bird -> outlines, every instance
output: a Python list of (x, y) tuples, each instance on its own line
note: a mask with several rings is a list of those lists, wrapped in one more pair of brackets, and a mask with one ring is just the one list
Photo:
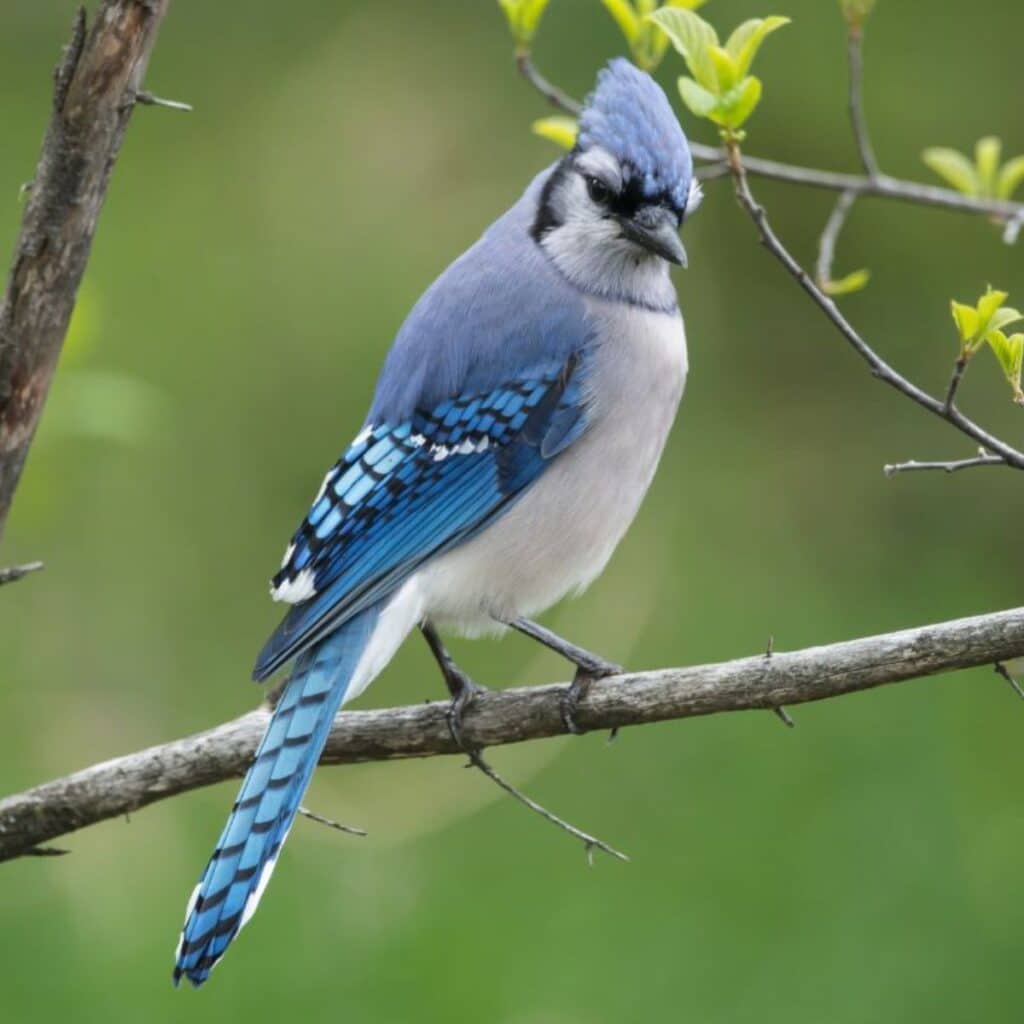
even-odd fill
[(529, 618), (597, 578), (630, 525), (650, 485), (681, 399), (688, 366), (685, 331), (669, 266), (688, 264), (678, 230), (702, 199), (686, 136), (661, 86), (623, 57), (604, 66), (582, 108), (574, 148), (534, 177), (520, 198), (429, 286), (400, 327), (383, 365), (368, 414), (351, 445), (326, 475), (271, 584), (271, 596), (290, 608), (257, 657), (253, 677), (261, 682), (291, 661), (291, 670), (219, 841), (189, 900), (172, 978), (202, 985), (261, 900), (339, 708), (366, 690), (412, 631), (423, 631), (451, 694), (449, 725), (463, 747), (462, 714), (479, 689), (446, 652), (440, 629), (476, 636), (517, 629), (559, 652), (578, 668), (562, 707), (567, 728), (578, 731), (575, 708), (589, 682), (619, 667), (559, 637)]

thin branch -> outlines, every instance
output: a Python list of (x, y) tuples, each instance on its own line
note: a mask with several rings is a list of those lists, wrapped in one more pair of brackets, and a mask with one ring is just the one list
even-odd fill
[(739, 201), (756, 225), (763, 244), (823, 312), (853, 349), (870, 367), (873, 375), (930, 412), (949, 423), (993, 454), (999, 454), (1007, 464), (1017, 469), (1024, 469), (1024, 454), (994, 436), (965, 416), (955, 406), (947, 407), (946, 403), (928, 394), (897, 372), (875, 352), (846, 319), (834, 301), (821, 290), (781, 242), (769, 223), (766, 212), (753, 196), (748, 183), (744, 161), (738, 145), (733, 143), (729, 148), (735, 191)]
[(71, 39), (56, 70), (53, 109), (26, 204), (5, 295), (0, 303), (0, 530), (1, 534), (46, 398), (93, 241), (94, 232), (112, 172), (156, 37), (170, 0), (102, 0), (87, 32), (84, 7), (77, 12)]
[(999, 675), (1009, 684), (1016, 695), (1024, 701), (1024, 689), (1002, 662), (997, 662), (994, 666), (995, 672)]
[(329, 818), (320, 815), (301, 805), (298, 809), (299, 814), (317, 823), (338, 831), (355, 836), (364, 837), (368, 835), (367, 831), (357, 827), (346, 825)]
[(827, 290), (833, 280), (833, 266), (838, 238), (858, 197), (858, 193), (851, 191), (841, 192), (819, 239), (819, 248), (816, 266), (816, 277), (818, 285), (822, 290)]
[(981, 452), (975, 457), (953, 461), (920, 461), (912, 460), (901, 463), (884, 465), (883, 469), (886, 476), (891, 477), (900, 473), (920, 471), (941, 471), (947, 473), (951, 473), (970, 468), (983, 467), (1006, 466), (1006, 462), (1002, 457), (987, 454)]
[(14, 582), (31, 573), (41, 570), (43, 567), (43, 562), (39, 561), (35, 561), (16, 566), (0, 569), (0, 586)]
[(944, 401), (944, 407), (947, 413), (953, 411), (955, 407), (955, 399), (960, 385), (967, 367), (969, 359), (966, 355), (960, 355), (955, 362)]
[[(758, 157), (744, 156), (745, 171), (751, 176), (775, 180), (789, 184), (839, 192), (852, 191), (863, 197), (873, 197), (933, 207), (975, 215), (985, 215), (1007, 223), (1017, 220), (1024, 226), (1024, 204), (1011, 201), (967, 196), (948, 188), (894, 178), (881, 173), (874, 177), (810, 168)], [(582, 107), (577, 101), (552, 84), (537, 69), (528, 55), (517, 55), (517, 66), (527, 81), (551, 103), (569, 114), (578, 115)], [(690, 141), (690, 149), (695, 159), (714, 164), (729, 160), (725, 148)], [(1019, 228), (1006, 241), (1015, 240)], [(708, 178), (719, 176), (713, 172)]]
[[(799, 651), (762, 654), (724, 663), (638, 673), (595, 680), (578, 706), (577, 721), (588, 730), (603, 730), (740, 710), (767, 709), (821, 700), (936, 673), (1003, 662), (1024, 656), (1024, 608), (1017, 609)], [(121, 816), (159, 800), (242, 775), (249, 766), (271, 712), (263, 707), (207, 731), (105, 762), (0, 801), (0, 860), (21, 856), (45, 842), (99, 821)], [(321, 763), (352, 763), (461, 753), (447, 728), (447, 701), (391, 709), (342, 712), (335, 722)], [(565, 683), (480, 693), (466, 714), (465, 737), (471, 746), (484, 748), (566, 734), (561, 714)]]
[(596, 837), (579, 829), (538, 803), (501, 777), (483, 757), (480, 750), (471, 750), (466, 752), (471, 763), (507, 793), (544, 819), (583, 843), (589, 863), (593, 863), (593, 850), (597, 849), (620, 860), (628, 862), (630, 857)]
[(863, 107), (863, 26), (859, 24), (851, 24), (848, 34), (848, 110), (852, 128), (862, 166), (870, 179), (875, 180), (882, 176), (873, 148), (868, 130)]
[(135, 94), (134, 102), (141, 105), (150, 106), (155, 106), (182, 112), (193, 112), (193, 106), (186, 102), (167, 99), (155, 95), (147, 91), (140, 91)]
[(573, 116), (578, 116), (581, 112), (582, 108), (581, 104), (559, 88), (551, 83), (537, 70), (528, 51), (519, 51), (516, 55), (516, 65), (518, 70), (537, 91), (553, 106)]

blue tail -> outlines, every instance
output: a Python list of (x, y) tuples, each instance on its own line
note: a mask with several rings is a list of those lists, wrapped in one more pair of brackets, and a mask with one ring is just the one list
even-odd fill
[(176, 986), (183, 975), (195, 986), (201, 985), (258, 904), (327, 739), (333, 718), (345, 695), (377, 621), (379, 608), (375, 606), (359, 614), (332, 634), (300, 655), (257, 751), (216, 848), (191, 898), (176, 956), (173, 979)]

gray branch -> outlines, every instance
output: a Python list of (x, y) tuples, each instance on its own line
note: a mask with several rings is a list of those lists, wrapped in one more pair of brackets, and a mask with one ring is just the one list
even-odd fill
[[(718, 664), (626, 674), (595, 681), (578, 706), (577, 721), (588, 730), (605, 730), (725, 712), (766, 709), (821, 700), (936, 673), (1004, 662), (1024, 655), (1024, 608), (792, 652), (776, 652)], [(102, 820), (120, 817), (154, 802), (242, 775), (249, 765), (270, 713), (265, 706), (207, 731), (99, 764), (0, 801), (0, 861), (36, 852), (43, 843)], [(446, 721), (447, 703), (435, 703), (373, 711), (344, 711), (336, 719), (321, 763), (335, 764), (459, 754)], [(481, 693), (466, 713), (463, 732), (470, 746), (484, 748), (564, 735), (561, 705), (565, 683)]]
[(1, 534), (56, 367), (111, 175), (159, 28), (171, 0), (102, 0), (87, 31), (84, 7), (76, 15), (72, 37), (56, 70), (53, 109), (25, 209), (5, 295), (0, 303), (0, 530)]
[[(749, 175), (828, 191), (851, 192), (860, 197), (872, 197), (934, 207), (962, 213), (990, 216), (1006, 224), (1005, 239), (1009, 245), (1014, 242), (1024, 221), (1024, 204), (1012, 201), (968, 196), (948, 188), (894, 178), (880, 173), (873, 176), (843, 173), (806, 167), (763, 158), (744, 155), (744, 166)], [(544, 78), (528, 56), (517, 56), (517, 66), (525, 78), (549, 103), (573, 116), (579, 115), (580, 103)], [(725, 148), (690, 141), (690, 149), (695, 159), (715, 165), (710, 174), (700, 173), (702, 180), (718, 178), (729, 157)]]

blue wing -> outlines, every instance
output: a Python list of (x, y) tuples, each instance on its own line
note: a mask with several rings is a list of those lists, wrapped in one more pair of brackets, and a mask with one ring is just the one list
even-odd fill
[(430, 410), (418, 410), (401, 422), (367, 428), (327, 475), (321, 492), (294, 537), (281, 570), (271, 582), (275, 597), (295, 604), (262, 650), (253, 674), (260, 681), (311, 644), (399, 586), (425, 560), (469, 538), (495, 518), (535, 481), (549, 463), (585, 431), (587, 420), (582, 353), (572, 353), (564, 363), (542, 365), (484, 393), (446, 400)]

